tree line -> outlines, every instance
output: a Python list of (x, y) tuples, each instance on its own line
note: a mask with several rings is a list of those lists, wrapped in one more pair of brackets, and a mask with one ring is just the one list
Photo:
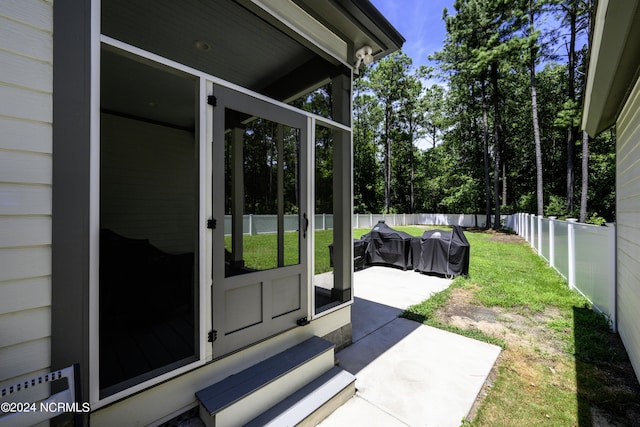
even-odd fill
[(387, 57), (360, 72), (354, 82), (353, 123), (354, 162), (354, 209), (356, 213), (385, 212), (486, 213), (488, 226), (500, 227), (499, 215), (520, 211), (550, 216), (576, 217), (582, 222), (600, 223), (615, 220), (615, 129), (610, 129), (593, 140), (580, 130), (582, 101), (588, 54), (588, 37), (593, 6), (590, 0), (456, 0), (452, 11), (443, 10), (447, 33), (443, 49), (431, 56), (434, 67), (414, 67), (411, 58), (401, 51)]

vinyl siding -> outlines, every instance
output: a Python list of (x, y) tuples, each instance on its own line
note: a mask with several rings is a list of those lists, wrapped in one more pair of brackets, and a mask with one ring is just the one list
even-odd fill
[(640, 179), (640, 80), (638, 80), (617, 121), (617, 133), (618, 137), (616, 150), (617, 162), (616, 168), (617, 226), (617, 284), (618, 328), (638, 378), (640, 378), (640, 310), (640, 244)]
[(12, 384), (46, 372), (50, 364), (51, 305), (51, 246), (52, 152), (53, 10), (53, 2), (46, 0), (2, 0), (0, 4), (0, 135), (0, 251), (0, 362), (0, 386)]

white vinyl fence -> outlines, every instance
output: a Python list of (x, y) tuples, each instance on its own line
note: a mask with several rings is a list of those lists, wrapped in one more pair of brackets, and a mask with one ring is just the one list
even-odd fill
[[(459, 225), (465, 227), (484, 227), (486, 218), (485, 214), (438, 214), (421, 213), (417, 214), (353, 214), (353, 228), (372, 228), (378, 221), (382, 221), (391, 226), (418, 225)], [(277, 232), (277, 215), (243, 215), (243, 234), (265, 234)], [(315, 230), (328, 230), (333, 229), (333, 214), (315, 214)], [(296, 231), (298, 226), (298, 215), (284, 215), (284, 222), (285, 232)], [(226, 215), (225, 220), (225, 234), (230, 235), (232, 230), (231, 215)], [(511, 215), (504, 215), (502, 219), (503, 224), (510, 228)]]
[[(512, 229), (527, 240), (538, 253), (542, 257), (566, 279), (570, 287), (577, 290), (587, 298), (597, 310), (606, 315), (611, 323), (612, 329), (617, 332), (616, 315), (616, 239), (615, 226), (598, 226), (579, 223), (574, 220), (562, 221), (552, 217), (547, 218), (529, 214), (520, 213), (512, 215), (502, 215), (501, 220), (503, 226)], [(465, 227), (485, 227), (486, 214), (439, 214), (420, 213), (416, 214), (353, 214), (353, 228), (371, 229), (378, 221), (384, 221), (391, 226), (418, 225), (441, 225), (446, 226), (459, 225)], [(277, 215), (244, 215), (243, 220), (243, 234), (265, 234), (277, 232)], [(333, 230), (333, 214), (316, 214), (314, 220), (316, 230)], [(298, 215), (284, 215), (284, 231), (296, 231), (298, 227)], [(231, 234), (231, 216), (225, 216), (225, 234)]]
[(512, 216), (511, 227), (516, 233), (525, 238), (538, 253), (542, 257), (566, 279), (571, 288), (576, 289), (588, 299), (596, 309), (606, 315), (611, 324), (613, 331), (617, 331), (616, 316), (616, 230), (614, 225), (601, 226), (579, 223), (572, 219), (566, 221), (558, 220), (554, 217), (547, 218), (530, 214), (519, 213)]

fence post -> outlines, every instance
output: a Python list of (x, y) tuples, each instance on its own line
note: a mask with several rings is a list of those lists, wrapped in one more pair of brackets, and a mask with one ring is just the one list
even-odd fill
[(322, 230), (326, 230), (326, 215), (324, 212), (322, 215)]
[(251, 214), (249, 214), (249, 235), (253, 235), (253, 215)]
[(539, 254), (543, 253), (541, 249), (542, 247), (542, 221), (543, 215), (538, 215), (537, 218), (537, 228), (538, 232), (537, 237), (537, 248), (538, 254)]
[(617, 242), (617, 229), (615, 223), (611, 226), (607, 226), (609, 234), (609, 294), (611, 311), (610, 316), (611, 326), (614, 333), (618, 333), (617, 326), (617, 254), (616, 250)]
[(531, 214), (530, 215), (530, 245), (535, 248), (535, 244), (534, 244), (536, 236), (535, 231), (534, 221), (535, 215)]
[(373, 227), (373, 215), (372, 213), (368, 214), (370, 215), (370, 227)]
[(359, 214), (357, 213), (354, 215), (356, 216), (355, 221), (355, 228), (360, 228), (359, 225)]
[(554, 216), (550, 216), (549, 219), (549, 265), (555, 268), (555, 220), (558, 218)]
[(570, 218), (567, 219), (568, 225), (568, 273), (569, 277), (568, 278), (569, 286), (572, 290), (576, 287), (575, 280), (576, 260), (575, 243), (575, 230), (574, 225), (578, 219)]
[(525, 240), (529, 241), (529, 226), (528, 215), (529, 214), (525, 213), (523, 215), (523, 220), (524, 236)]

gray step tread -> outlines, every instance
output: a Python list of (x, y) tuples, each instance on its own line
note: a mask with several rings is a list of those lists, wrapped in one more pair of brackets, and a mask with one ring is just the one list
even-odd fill
[(276, 426), (280, 426), (287, 425), (292, 426), (298, 424), (355, 381), (355, 376), (339, 367), (334, 365), (334, 367), (263, 413), (246, 424), (245, 427)]
[(334, 344), (321, 338), (315, 336), (301, 343), (220, 381), (197, 392), (196, 396), (210, 415), (215, 414), (226, 408), (257, 390), (274, 381), (308, 362), (321, 354), (334, 348)]

